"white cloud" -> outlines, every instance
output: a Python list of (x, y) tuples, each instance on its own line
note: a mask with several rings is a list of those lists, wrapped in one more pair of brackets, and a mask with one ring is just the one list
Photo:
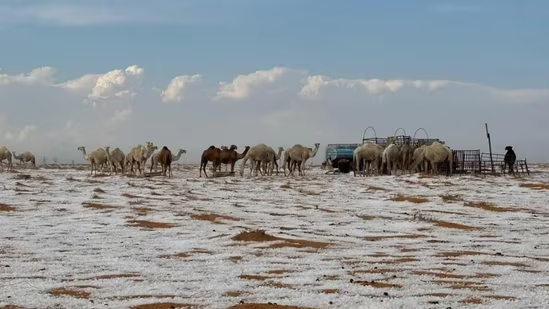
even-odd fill
[(56, 86), (63, 88), (76, 92), (82, 92), (86, 93), (91, 91), (96, 84), (98, 79), (103, 75), (101, 74), (87, 74), (82, 77), (67, 81)]
[(27, 73), (23, 73), (14, 75), (4, 74), (0, 74), (0, 85), (19, 84), (28, 84), (26, 85), (34, 84), (47, 85), (53, 83), (56, 71), (53, 67), (43, 66), (45, 67), (34, 68), (31, 72)]
[(128, 120), (130, 117), (132, 113), (132, 111), (129, 107), (128, 109), (118, 110), (115, 111), (114, 114), (110, 120), (111, 124), (116, 125), (124, 122)]
[(26, 141), (36, 132), (38, 128), (34, 125), (26, 125), (21, 129), (9, 129), (5, 128), (2, 130), (0, 130), (0, 134), (4, 130), (3, 135), (4, 139), (10, 142), (22, 142)]
[[(392, 135), (395, 129), (402, 127), (411, 135), (419, 127), (426, 128), (430, 136), (443, 139), (457, 149), (475, 148), (486, 149), (484, 122), (488, 122), (492, 131), (494, 151), (501, 153), (507, 144), (514, 145), (519, 157), (527, 157), (531, 160), (543, 160), (549, 151), (549, 146), (540, 142), (549, 128), (544, 116), (549, 112), (549, 89), (504, 89), (477, 83), (445, 80), (382, 79), (376, 78), (352, 79), (310, 74), (302, 70), (280, 67), (239, 75), (230, 82), (203, 81), (200, 74), (175, 76), (160, 93), (142, 86), (155, 81), (145, 81), (145, 70), (135, 64), (124, 69), (90, 73), (68, 81), (57, 81), (55, 69), (47, 67), (38, 68), (28, 73), (4, 72), (0, 76), (0, 144), (16, 151), (33, 151), (40, 157), (57, 157), (61, 160), (83, 159), (75, 148), (83, 145), (91, 149), (108, 145), (127, 151), (133, 146), (150, 140), (160, 145), (188, 150), (189, 162), (196, 162), (202, 150), (211, 145), (236, 144), (240, 147), (264, 142), (275, 147), (300, 143), (310, 145), (321, 142), (320, 160), (326, 143), (359, 142), (365, 127), (374, 126), (379, 137)], [(84, 100), (99, 102), (99, 108), (80, 103)], [(190, 90), (200, 83), (200, 90), (196, 95)], [(193, 104), (162, 104), (169, 102), (183, 102), (188, 100)], [(239, 104), (220, 104), (227, 101)]]
[(477, 86), (474, 84), (444, 80), (392, 80), (370, 79), (346, 79), (342, 78), (334, 79), (320, 75), (307, 76), (305, 84), (299, 94), (304, 98), (311, 99), (315, 99), (322, 95), (323, 92), (332, 89), (364, 89), (368, 94), (379, 95), (390, 93), (394, 93), (401, 90), (406, 87), (414, 87), (418, 89), (424, 89), (429, 91), (433, 91), (448, 86)]
[(88, 96), (91, 101), (109, 99), (115, 97), (125, 98), (133, 96), (143, 81), (144, 73), (144, 69), (137, 66), (137, 65), (133, 65), (123, 70), (114, 70), (98, 77), (94, 86)]
[(287, 85), (279, 83), (284, 80), (287, 75), (298, 73), (302, 73), (302, 72), (288, 68), (282, 67), (275, 67), (269, 70), (259, 70), (246, 75), (239, 75), (231, 82), (220, 82), (219, 85), (216, 98), (217, 100), (224, 99), (246, 99), (256, 92), (266, 88), (274, 94)]
[(192, 84), (195, 84), (201, 81), (202, 79), (201, 75), (197, 74), (193, 75), (185, 75), (174, 77), (168, 85), (166, 89), (161, 92), (162, 102), (168, 103), (171, 102), (179, 102), (183, 101), (186, 92)]

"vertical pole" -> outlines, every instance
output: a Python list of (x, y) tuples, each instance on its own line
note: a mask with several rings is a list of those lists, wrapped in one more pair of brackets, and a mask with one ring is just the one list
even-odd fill
[(488, 130), (488, 126), (486, 122), (485, 124), (485, 128), (488, 141), (489, 147), (490, 160), (492, 173), (494, 176), (495, 172), (495, 169), (493, 160), (492, 147), (491, 142), (491, 138), (490, 134)]

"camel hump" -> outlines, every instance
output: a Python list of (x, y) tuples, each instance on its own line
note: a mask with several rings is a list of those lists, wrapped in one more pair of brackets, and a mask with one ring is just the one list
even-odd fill
[(213, 145), (208, 148), (209, 149), (213, 149), (217, 148)]
[(164, 145), (162, 149), (164, 150), (168, 150), (169, 149), (165, 146)]

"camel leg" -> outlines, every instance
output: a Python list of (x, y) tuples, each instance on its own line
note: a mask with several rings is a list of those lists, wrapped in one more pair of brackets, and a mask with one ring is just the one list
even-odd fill
[(432, 174), (434, 175), (438, 175), (438, 171), (436, 162), (434, 161), (436, 160), (431, 160), (433, 161), (429, 161), (431, 162)]

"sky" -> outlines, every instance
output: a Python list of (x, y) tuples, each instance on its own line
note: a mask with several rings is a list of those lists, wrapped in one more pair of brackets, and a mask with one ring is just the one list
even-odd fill
[[(392, 136), (399, 127), (409, 136), (424, 137), (423, 127), (431, 138), (439, 138), (455, 149), (488, 149), (484, 126), (488, 122), (494, 153), (504, 153), (505, 146), (512, 145), (519, 157), (534, 162), (549, 162), (548, 122), (549, 104), (549, 2), (537, 0), (522, 1), (500, 0), (389, 0), (385, 1), (347, 0), (152, 0), (1, 0), (0, 5), (0, 144), (15, 152), (32, 151), (39, 159), (84, 162), (77, 146), (84, 146), (89, 150), (107, 146), (121, 148), (126, 154), (133, 146), (150, 141), (176, 151), (181, 148), (188, 150), (181, 163), (197, 163), (202, 151), (212, 145), (237, 145), (239, 151), (262, 142), (276, 149), (299, 143), (312, 146), (318, 142), (321, 146), (315, 162), (323, 161), (325, 145), (329, 143), (360, 143), (366, 127), (374, 127), (378, 137)], [(373, 130), (368, 130), (365, 137), (374, 137)]]

